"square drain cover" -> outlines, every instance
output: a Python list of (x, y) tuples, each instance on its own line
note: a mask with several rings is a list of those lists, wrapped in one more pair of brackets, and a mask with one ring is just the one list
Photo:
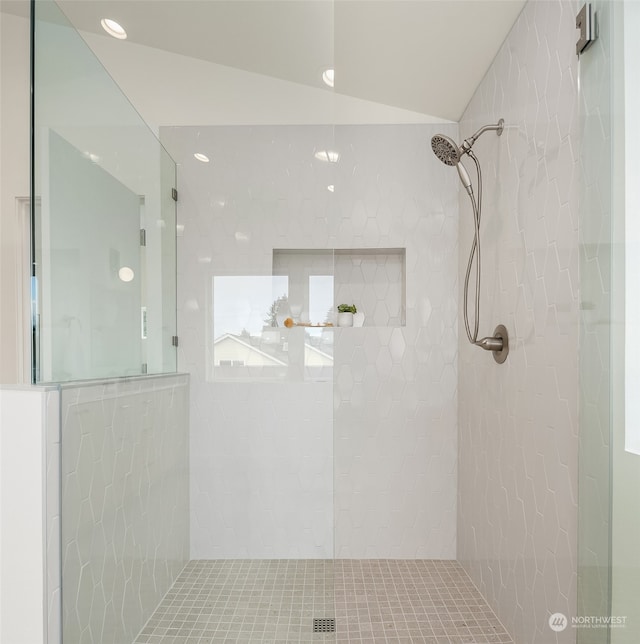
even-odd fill
[(335, 618), (314, 618), (313, 623), (313, 633), (327, 633), (336, 631)]

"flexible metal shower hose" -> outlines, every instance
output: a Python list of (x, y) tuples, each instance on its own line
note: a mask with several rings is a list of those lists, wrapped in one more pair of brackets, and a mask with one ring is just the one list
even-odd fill
[[(465, 328), (468, 339), (471, 344), (476, 344), (477, 340), (479, 325), (479, 306), (481, 275), (481, 257), (480, 224), (482, 204), (482, 176), (479, 161), (473, 152), (470, 150), (466, 153), (475, 163), (477, 175), (478, 194), (477, 203), (472, 190), (469, 194), (473, 210), (474, 224), (474, 237), (469, 256), (465, 278), (464, 287), (464, 308), (463, 312)], [(476, 259), (475, 294), (475, 305), (473, 333), (471, 333), (468, 316), (468, 302), (469, 282), (474, 259)]]

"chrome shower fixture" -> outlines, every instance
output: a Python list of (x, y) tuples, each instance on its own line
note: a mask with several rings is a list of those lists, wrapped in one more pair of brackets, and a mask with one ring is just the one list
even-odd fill
[[(482, 204), (482, 176), (479, 162), (472, 150), (473, 145), (482, 134), (488, 131), (495, 131), (499, 137), (502, 133), (504, 128), (504, 119), (500, 119), (497, 124), (484, 126), (459, 146), (450, 138), (441, 134), (437, 134), (431, 138), (431, 147), (436, 157), (446, 165), (456, 167), (461, 181), (471, 201), (474, 218), (474, 237), (468, 261), (464, 286), (464, 320), (466, 333), (470, 343), (492, 352), (497, 363), (501, 363), (505, 361), (509, 351), (508, 333), (504, 325), (499, 325), (494, 331), (494, 335), (478, 340), (479, 314), (479, 302), (481, 279), (481, 261), (480, 224)], [(469, 323), (468, 314), (468, 303), (469, 281), (474, 259), (476, 263), (475, 286), (475, 305), (474, 328), (472, 333)], [(473, 160), (476, 167), (478, 188), (477, 201), (474, 193), (472, 183), (468, 173), (461, 160), (465, 154)]]
[(469, 152), (477, 140), (481, 135), (487, 131), (495, 131), (498, 136), (502, 134), (504, 127), (504, 119), (500, 119), (497, 124), (493, 125), (488, 125), (484, 126), (477, 131), (474, 135), (465, 140), (461, 146), (461, 150), (463, 154)]
[(452, 166), (456, 166), (462, 183), (470, 197), (473, 191), (471, 180), (466, 170), (461, 162), (462, 149), (456, 145), (454, 141), (445, 135), (437, 134), (431, 138), (432, 149), (437, 158), (442, 161), (445, 165)]
[(499, 137), (502, 133), (504, 128), (504, 119), (500, 119), (497, 124), (482, 126), (477, 132), (467, 139), (459, 146), (450, 138), (441, 134), (437, 134), (432, 137), (431, 142), (432, 149), (437, 158), (447, 165), (459, 167), (459, 173), (464, 172), (465, 178), (469, 178), (463, 165), (461, 172), (460, 167), (461, 159), (464, 154), (469, 155), (473, 146), (479, 137), (487, 131), (495, 131)]
[(461, 157), (461, 153), (460, 149), (453, 140), (446, 136), (441, 134), (437, 134), (432, 137), (431, 141), (432, 149), (437, 158), (447, 165), (454, 166), (460, 162)]

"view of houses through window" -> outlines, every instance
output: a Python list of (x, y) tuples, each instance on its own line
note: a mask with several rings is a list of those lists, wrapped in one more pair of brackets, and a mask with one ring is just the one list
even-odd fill
[[(333, 362), (333, 329), (329, 327), (310, 327), (297, 324), (324, 324), (333, 322), (334, 279), (332, 275), (309, 275), (293, 283), (287, 275), (268, 276), (217, 276), (213, 278), (213, 333), (211, 378), (217, 380), (237, 379), (300, 380), (332, 380)], [(288, 329), (284, 323), (290, 317), (296, 324)]]

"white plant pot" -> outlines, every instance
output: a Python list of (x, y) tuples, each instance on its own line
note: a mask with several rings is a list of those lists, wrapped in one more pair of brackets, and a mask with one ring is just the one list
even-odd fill
[(339, 312), (337, 316), (337, 323), (338, 327), (353, 327), (353, 322), (354, 314), (349, 312)]
[(353, 314), (353, 323), (354, 327), (362, 327), (364, 323), (364, 319), (365, 319), (364, 313), (360, 312), (356, 312), (358, 313)]

